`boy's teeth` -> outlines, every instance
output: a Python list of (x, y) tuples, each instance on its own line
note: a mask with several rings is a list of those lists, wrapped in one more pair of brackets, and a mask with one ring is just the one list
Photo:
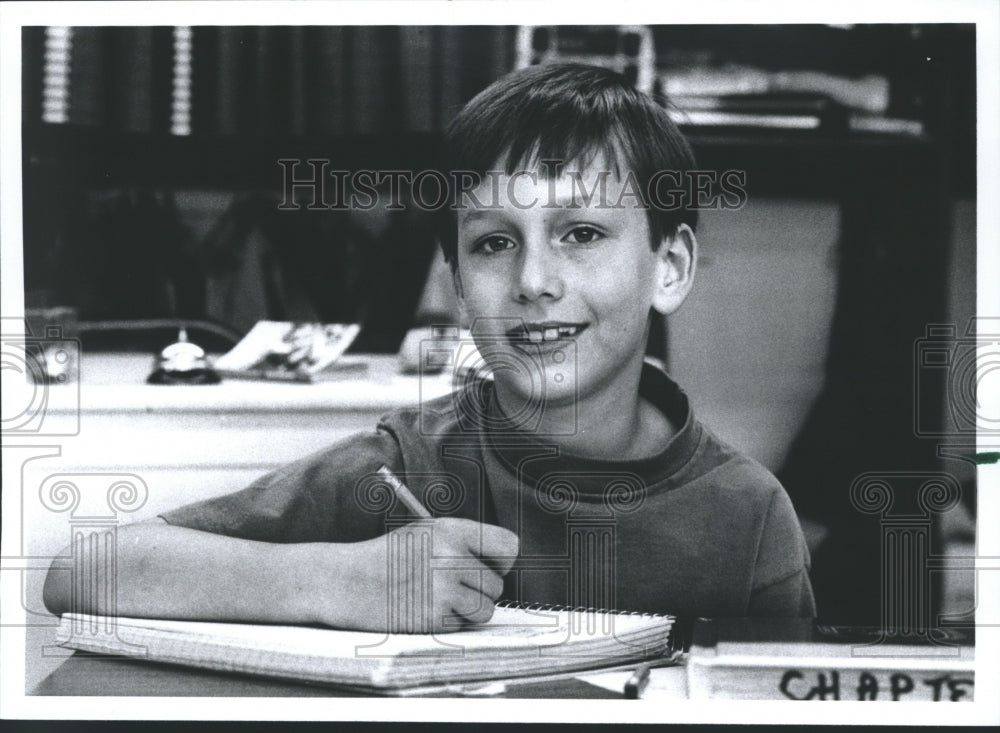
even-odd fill
[(578, 330), (576, 326), (564, 326), (560, 327), (550, 327), (540, 330), (526, 330), (525, 335), (526, 340), (532, 343), (540, 343), (544, 341), (551, 341), (559, 339), (561, 337), (568, 337), (576, 334)]

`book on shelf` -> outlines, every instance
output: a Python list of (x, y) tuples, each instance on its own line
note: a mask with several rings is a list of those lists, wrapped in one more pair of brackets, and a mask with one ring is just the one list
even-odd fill
[(700, 66), (674, 69), (660, 73), (660, 85), (669, 102), (669, 112), (676, 123), (696, 127), (742, 128), (764, 128), (790, 130), (823, 130), (918, 137), (924, 132), (921, 120), (886, 117), (889, 107), (889, 80), (882, 76), (844, 77), (817, 71), (802, 70), (772, 71), (749, 66), (726, 65), (718, 67)]
[(391, 112), (394, 101), (391, 90), (394, 82), (391, 59), (386, 51), (395, 41), (393, 28), (370, 26), (356, 26), (348, 29), (349, 47), (349, 87), (348, 108), (352, 133), (356, 135), (384, 134), (392, 130), (396, 122)]
[(823, 94), (804, 92), (765, 92), (750, 94), (724, 94), (720, 95), (700, 94), (678, 95), (671, 98), (668, 113), (677, 124), (698, 127), (757, 128), (795, 130), (819, 130), (894, 135), (917, 137), (923, 134), (923, 124), (918, 120), (889, 118), (879, 113), (869, 113), (851, 109)]
[(673, 619), (669, 616), (559, 607), (539, 607), (500, 603), (490, 621), (451, 632), (434, 634), (400, 634), (338, 630), (324, 627), (291, 626), (106, 617), (77, 614), (64, 614), (57, 632), (57, 644), (84, 651), (228, 672), (297, 680), (385, 694), (398, 694), (464, 684), (520, 679), (617, 666), (636, 662), (669, 663), (672, 658), (671, 631)]
[(347, 36), (350, 29), (342, 26), (317, 26), (306, 28), (305, 32), (306, 114), (307, 132), (320, 134), (343, 135), (349, 132), (350, 88)]
[(217, 94), (215, 101), (214, 128), (213, 132), (220, 135), (233, 135), (241, 130), (240, 111), (242, 84), (241, 56), (245, 38), (246, 29), (237, 27), (219, 27), (217, 39), (218, 49), (215, 72), (216, 76), (215, 83)]
[(701, 109), (668, 110), (670, 117), (677, 125), (700, 127), (751, 128), (795, 130), (812, 130), (821, 128), (822, 120), (819, 116), (808, 114), (772, 114)]
[(839, 104), (822, 94), (791, 92), (767, 92), (754, 94), (690, 95), (679, 95), (670, 99), (671, 105), (668, 112), (677, 124), (698, 126), (797, 129), (842, 128), (846, 125), (847, 111)]
[(117, 57), (118, 63), (112, 72), (113, 82), (117, 91), (116, 98), (117, 118), (114, 123), (121, 129), (128, 132), (149, 133), (153, 127), (152, 115), (153, 105), (153, 59), (154, 49), (152, 28), (147, 27), (115, 28), (108, 30), (110, 45)]
[(669, 98), (697, 95), (759, 95), (781, 93), (798, 93), (822, 95), (845, 107), (873, 114), (883, 114), (889, 109), (889, 82), (886, 77), (873, 74), (855, 78), (840, 76), (818, 71), (804, 70), (773, 71), (751, 66), (732, 64), (718, 67), (698, 66), (666, 70), (660, 74), (662, 91)]
[(768, 700), (773, 699), (861, 701), (972, 701), (974, 697), (974, 640), (970, 631), (957, 628), (932, 629), (925, 635), (889, 634), (878, 628), (826, 625), (807, 619), (700, 619), (695, 622), (687, 665), (688, 691), (690, 699), (723, 699)]
[(103, 41), (105, 29), (97, 27), (73, 27), (72, 33), (71, 59), (68, 66), (68, 122), (78, 125), (99, 126), (106, 124), (108, 110), (105, 103), (107, 80), (102, 72)]
[(402, 111), (404, 118), (403, 130), (417, 132), (430, 132), (435, 129), (433, 104), (434, 76), (434, 55), (432, 30), (428, 27), (412, 26), (404, 26), (399, 29), (401, 54), (406, 61), (400, 65), (402, 100)]
[(436, 89), (437, 97), (437, 128), (443, 130), (458, 113), (466, 100), (463, 98), (462, 81), (459, 62), (463, 57), (463, 28), (455, 26), (439, 26), (434, 29), (434, 40), (437, 65), (438, 85)]

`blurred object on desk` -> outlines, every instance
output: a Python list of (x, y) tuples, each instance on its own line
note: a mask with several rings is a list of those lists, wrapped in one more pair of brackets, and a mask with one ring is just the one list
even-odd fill
[(75, 338), (75, 311), (68, 308), (28, 309), (26, 318), (4, 317), (0, 331), (3, 365), (0, 375), (2, 379), (2, 418), (0, 422), (4, 437), (74, 435), (79, 434), (80, 353), (79, 340)]
[(235, 378), (306, 382), (322, 379), (335, 365), (360, 331), (359, 324), (330, 324), (265, 321), (257, 323), (235, 347), (216, 361), (216, 369), (224, 376)]
[(186, 329), (181, 328), (176, 342), (168, 346), (157, 355), (153, 371), (147, 379), (147, 383), (168, 385), (181, 384), (187, 385), (200, 384), (214, 384), (220, 381), (219, 375), (210, 365), (204, 350), (199, 346), (189, 341)]
[(37, 384), (61, 384), (78, 380), (80, 346), (78, 338), (79, 331), (77, 310), (71, 307), (58, 306), (45, 308), (25, 308), (24, 353), (22, 366), (28, 379)]

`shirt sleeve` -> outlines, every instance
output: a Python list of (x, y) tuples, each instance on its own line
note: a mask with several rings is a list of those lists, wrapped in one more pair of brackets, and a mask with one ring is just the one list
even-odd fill
[(788, 617), (813, 617), (817, 614), (809, 576), (810, 558), (802, 531), (790, 500), (784, 490), (780, 487), (773, 495), (760, 538), (755, 566), (754, 579), (747, 616)]
[(392, 434), (381, 429), (374, 432), (356, 435), (339, 442), (320, 452), (290, 464), (262, 477), (241, 491), (191, 504), (160, 515), (169, 524), (245, 539), (274, 542), (351, 542), (365, 540), (385, 533), (385, 498), (372, 480), (377, 469), (384, 464), (394, 471), (402, 471), (400, 447)]

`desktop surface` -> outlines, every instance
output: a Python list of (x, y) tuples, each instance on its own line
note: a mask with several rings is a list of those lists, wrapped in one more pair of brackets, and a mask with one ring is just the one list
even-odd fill
[[(42, 696), (215, 697), (371, 697), (366, 691), (299, 682), (207, 671), (187, 667), (93, 654), (78, 651), (68, 657), (42, 681), (26, 692), (30, 695)], [(497, 684), (477, 684), (451, 690), (430, 691), (426, 695), (437, 697), (470, 696), (513, 698), (600, 699), (623, 699), (625, 684), (631, 675), (631, 670), (596, 670), (591, 672), (534, 679), (512, 680)], [(683, 665), (652, 669), (650, 687), (655, 689), (658, 696), (679, 699), (686, 697), (686, 685)]]

